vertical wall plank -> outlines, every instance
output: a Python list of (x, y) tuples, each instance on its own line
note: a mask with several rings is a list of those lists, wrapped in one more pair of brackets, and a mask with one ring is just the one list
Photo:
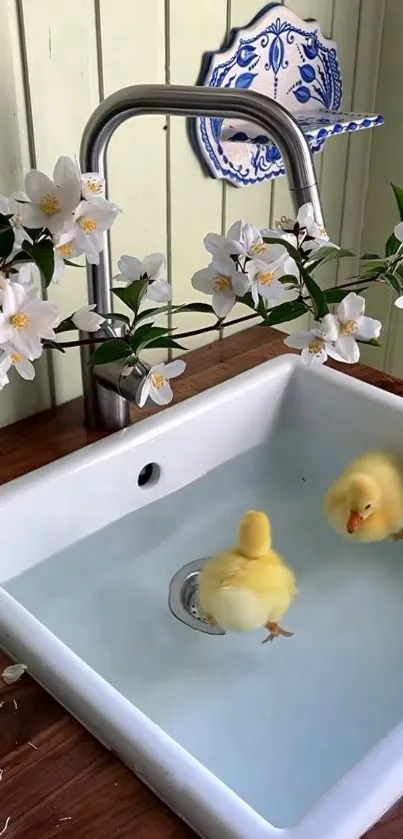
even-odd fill
[[(183, 302), (195, 299), (206, 301), (206, 296), (196, 294), (189, 283), (194, 272), (206, 266), (210, 260), (203, 246), (203, 238), (210, 231), (221, 232), (223, 185), (221, 181), (207, 177), (201, 168), (188, 139), (185, 119), (173, 118), (169, 120), (170, 158), (170, 171), (169, 240), (171, 259), (171, 268), (174, 302)], [(203, 52), (216, 49), (225, 37), (227, 18), (227, 0), (205, 0), (200, 4), (191, 3), (187, 0), (173, 0), (170, 4), (169, 39), (170, 71), (169, 81), (173, 84), (195, 84), (199, 74)], [(181, 331), (202, 327), (211, 324), (211, 316), (182, 314), (175, 319)], [(185, 341), (186, 346), (190, 348), (211, 342), (215, 333), (208, 333)]]
[[(401, 5), (393, 0), (387, 0), (386, 4), (377, 101), (377, 107), (385, 117), (385, 125), (374, 133), (372, 148), (368, 196), (366, 211), (363, 246), (365, 250), (383, 254), (385, 243), (398, 220), (396, 204), (390, 185), (391, 181), (403, 185), (403, 159), (402, 154), (403, 132), (403, 105), (401, 96), (396, 94), (396, 82), (401, 60), (401, 47), (403, 36), (403, 19)], [(403, 376), (403, 314), (392, 305), (396, 295), (391, 293), (386, 286), (378, 286), (371, 291), (371, 315), (380, 317), (383, 322), (382, 349), (367, 348), (366, 358), (369, 362), (398, 376)]]
[[(33, 134), (36, 151), (37, 166), (51, 176), (56, 159), (63, 154), (78, 154), (82, 131), (90, 114), (98, 102), (98, 86), (94, 7), (93, 0), (70, 0), (62, 6), (50, 0), (22, 0), (26, 49), (33, 122)], [(56, 400), (59, 404), (77, 395), (81, 390), (81, 379), (78, 352), (69, 350), (65, 355), (54, 353), (55, 390)], [(70, 268), (60, 286), (51, 285), (48, 296), (58, 304), (62, 315), (66, 315), (86, 302), (85, 270)]]
[[(383, 127), (355, 134), (349, 138), (348, 154), (345, 178), (345, 192), (342, 215), (341, 241), (343, 246), (360, 255), (362, 251), (364, 218), (369, 176), (371, 145), (376, 132), (383, 132)], [(384, 4), (381, 0), (361, 0), (356, 63), (353, 96), (353, 110), (373, 111), (375, 107), (383, 24)], [(339, 262), (337, 278), (339, 284), (357, 271), (358, 264), (349, 260)], [(383, 363), (380, 350), (369, 347), (363, 349), (362, 359), (377, 366)], [(374, 294), (367, 294), (367, 312), (372, 315), (375, 308), (380, 313)]]
[[(117, 263), (120, 255), (127, 254), (141, 258), (152, 252), (167, 253), (167, 156), (166, 117), (153, 115), (133, 119), (123, 124), (112, 139), (108, 153), (108, 173), (109, 195), (123, 210), (114, 225), (111, 235), (113, 274), (118, 272)], [(103, 76), (102, 81), (103, 92), (105, 97), (123, 87), (135, 84), (165, 83), (165, 0), (148, 0), (141, 17), (138, 5), (124, 0), (100, 0), (99, 8), (100, 14), (102, 65)], [(166, 357), (166, 351), (154, 351), (146, 354), (149, 360), (154, 362)], [(167, 316), (161, 316), (157, 324), (166, 326)], [(124, 309), (117, 303), (115, 309)], [(147, 38), (143, 36), (147, 26)]]
[[(0, 109), (1, 140), (0, 179), (0, 193), (8, 195), (14, 191), (23, 188), (24, 173), (31, 168), (29, 148), (29, 131), (23, 73), (23, 66), (17, 5), (14, 0), (0, 0), (0, 68), (1, 86)], [(49, 407), (50, 399), (48, 364), (49, 358), (45, 355), (41, 360), (35, 363), (36, 375), (34, 382), (29, 383), (22, 380), (14, 370), (10, 374), (10, 383), (0, 393), (0, 425), (5, 425)]]

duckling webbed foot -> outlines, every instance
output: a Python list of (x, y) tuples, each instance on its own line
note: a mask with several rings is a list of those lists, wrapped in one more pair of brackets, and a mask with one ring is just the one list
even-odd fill
[(280, 636), (285, 637), (292, 637), (294, 633), (283, 629), (277, 623), (273, 622), (269, 622), (264, 626), (268, 631), (268, 636), (261, 642), (263, 643), (272, 642), (276, 638)]

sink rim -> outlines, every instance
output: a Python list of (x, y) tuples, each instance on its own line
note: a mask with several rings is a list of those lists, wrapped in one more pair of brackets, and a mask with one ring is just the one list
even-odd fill
[[(381, 741), (315, 805), (296, 827), (287, 829), (273, 827), (125, 698), (0, 587), (0, 646), (11, 656), (26, 663), (31, 674), (108, 748), (113, 750), (139, 777), (158, 791), (159, 796), (197, 831), (202, 829), (206, 836), (225, 839), (270, 839), (283, 836), (289, 839), (350, 839), (361, 836), (403, 793), (403, 722)], [(10, 501), (25, 485), (48, 479), (51, 473), (62, 475), (83, 465), (112, 456), (134, 442), (139, 446), (150, 442), (155, 433), (192, 418), (199, 409), (200, 401), (214, 408), (229, 393), (242, 388), (244, 379), (266, 382), (276, 370), (287, 377), (302, 364), (298, 356), (288, 354), (261, 365), (138, 424), (7, 484), (0, 491), (0, 499)], [(398, 397), (326, 367), (307, 371), (306, 375), (333, 380), (345, 389), (372, 395), (378, 402), (393, 405), (403, 415), (403, 401)], [(190, 782), (185, 783), (185, 770), (189, 772)], [(381, 779), (374, 792), (374, 783)], [(345, 816), (340, 823), (340, 811)]]

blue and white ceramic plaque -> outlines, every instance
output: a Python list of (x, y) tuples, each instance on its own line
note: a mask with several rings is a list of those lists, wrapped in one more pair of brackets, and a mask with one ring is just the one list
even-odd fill
[[(346, 113), (342, 111), (342, 84), (336, 43), (323, 37), (317, 21), (303, 21), (283, 5), (268, 4), (246, 28), (232, 30), (225, 46), (218, 51), (206, 54), (199, 83), (205, 86), (254, 90), (276, 100), (294, 114), (309, 142), (312, 152), (320, 152), (329, 136), (374, 127), (383, 123), (383, 118), (380, 114)], [(212, 177), (227, 179), (237, 186), (249, 185), (269, 180), (285, 173), (280, 151), (271, 139), (254, 126), (241, 120), (217, 118), (198, 118), (191, 121), (191, 135), (198, 155), (204, 163)]]

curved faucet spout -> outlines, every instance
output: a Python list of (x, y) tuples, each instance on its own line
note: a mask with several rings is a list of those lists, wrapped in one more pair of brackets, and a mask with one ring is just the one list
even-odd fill
[[(323, 225), (322, 207), (311, 153), (305, 136), (292, 115), (279, 104), (263, 95), (255, 92), (233, 89), (219, 89), (204, 87), (155, 85), (129, 86), (113, 94), (103, 101), (93, 113), (85, 128), (81, 144), (80, 157), (82, 171), (91, 171), (106, 174), (106, 153), (109, 142), (116, 129), (126, 120), (140, 115), (155, 114), (191, 116), (222, 117), (246, 120), (254, 124), (271, 136), (281, 152), (285, 166), (291, 195), (296, 209), (308, 202), (312, 202), (317, 223)], [(129, 403), (121, 397), (100, 385), (93, 370), (88, 367), (89, 349), (82, 347), (82, 365), (86, 421), (88, 426), (111, 430), (122, 428), (129, 424)], [(110, 312), (112, 307), (111, 292), (111, 266), (109, 233), (104, 235), (104, 248), (98, 266), (88, 266), (87, 270), (89, 302), (96, 304), (99, 311)]]

